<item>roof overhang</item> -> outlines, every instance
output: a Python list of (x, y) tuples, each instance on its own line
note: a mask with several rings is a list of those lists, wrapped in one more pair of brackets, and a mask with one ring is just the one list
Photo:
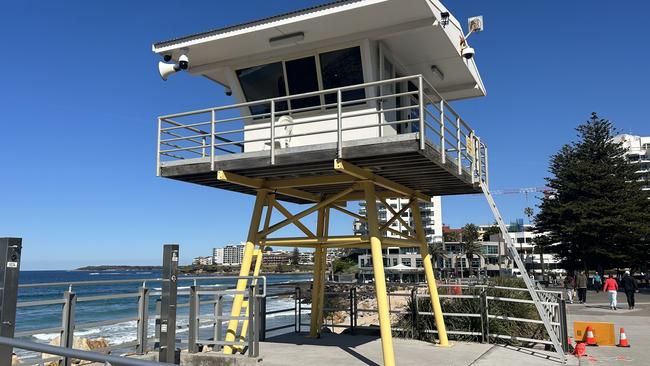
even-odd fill
[[(204, 76), (227, 86), (229, 81), (223, 70), (259, 59), (260, 62), (296, 52), (325, 47), (361, 39), (381, 40), (396, 56), (409, 74), (423, 74), (447, 100), (484, 96), (485, 90), (474, 59), (467, 60), (462, 57), (460, 40), (464, 33), (459, 23), (452, 15), (445, 27), (440, 22), (440, 13), (448, 11), (438, 0), (343, 0), (256, 21), (188, 36), (154, 44), (153, 51), (161, 55), (171, 55), (175, 61), (182, 53), (190, 56), (190, 73)], [(285, 42), (281, 45), (271, 45), (270, 39), (296, 33), (304, 34), (298, 42)], [(444, 73), (444, 80), (430, 70), (434, 64)]]

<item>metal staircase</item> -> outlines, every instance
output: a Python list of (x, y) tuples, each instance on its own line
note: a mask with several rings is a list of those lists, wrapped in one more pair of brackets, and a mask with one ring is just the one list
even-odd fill
[(509, 234), (507, 227), (485, 182), (480, 180), (480, 186), (487, 200), (491, 210), (500, 229), (507, 248), (508, 253), (515, 263), (520, 272), (541, 319), (549, 336), (555, 350), (559, 358), (564, 362), (568, 361), (557, 333), (553, 328), (548, 314), (549, 310), (545, 306), (538, 294), (532, 279), (528, 275), (524, 265), (514, 244), (512, 239)]

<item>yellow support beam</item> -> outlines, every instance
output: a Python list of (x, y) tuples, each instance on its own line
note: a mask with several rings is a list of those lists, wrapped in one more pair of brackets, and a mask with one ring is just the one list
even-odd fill
[(369, 233), (377, 301), (384, 366), (394, 366), (395, 362), (390, 321), (390, 310), (387, 295), (386, 282), (383, 263), (383, 259), (382, 244), (380, 239), (378, 215), (376, 201), (375, 188), (373, 182), (364, 182), (364, 188), (368, 221), (368, 229)]
[(327, 207), (335, 202), (339, 201), (342, 197), (355, 190), (356, 189), (356, 185), (344, 190), (323, 200), (319, 202), (313, 206), (296, 214), (290, 219), (286, 219), (273, 225), (259, 234), (263, 237), (265, 237), (274, 232), (288, 225), (293, 223), (314, 212), (322, 208)]
[[(261, 213), (266, 202), (267, 194), (267, 190), (259, 190), (257, 194), (251, 220), (246, 244), (244, 250), (244, 254), (239, 274), (239, 276), (249, 276), (251, 268), (253, 253), (256, 244), (259, 240), (258, 231), (261, 220)], [(225, 341), (234, 342), (237, 337), (239, 325), (239, 321), (234, 319), (229, 321)], [(231, 314), (234, 318), (240, 316), (244, 297), (241, 293), (234, 296)], [(239, 279), (237, 282), (236, 291), (240, 292), (246, 290), (248, 282), (246, 279)], [(232, 354), (235, 349), (231, 346), (225, 346), (223, 350), (224, 354)]]
[[(278, 210), (281, 213), (288, 219), (292, 219), (293, 218), (293, 214), (292, 214), (284, 207), (278, 202), (274, 199), (271, 202), (272, 206)], [(296, 220), (292, 223), (296, 226), (308, 237), (312, 238), (316, 237), (311, 230), (306, 227), (305, 225), (300, 222), (300, 220)]]
[(267, 188), (276, 189), (299, 187), (318, 186), (340, 184), (354, 183), (357, 180), (347, 175), (337, 174), (338, 175), (320, 176), (316, 176), (296, 178), (272, 180), (267, 180), (266, 184)]
[[(429, 202), (431, 201), (431, 197), (400, 184), (375, 174), (369, 171), (356, 166), (355, 165), (341, 159), (334, 159), (334, 169), (340, 172), (344, 173), (362, 180), (369, 180), (373, 182), (377, 185), (383, 188), (404, 196), (417, 198), (422, 201)], [(372, 195), (376, 198), (376, 194)]]
[(416, 227), (416, 232), (420, 245), (420, 253), (423, 260), (425, 274), (429, 291), (437, 330), (438, 330), (439, 345), (443, 347), (448, 347), (449, 345), (446, 328), (438, 294), (436, 281), (434, 273), (430, 254), (429, 253), (420, 211), (417, 202), (411, 202), (411, 212), (413, 216), (413, 221)]
[(320, 196), (315, 194), (292, 188), (284, 188), (272, 189), (266, 186), (266, 182), (264, 179), (256, 178), (252, 178), (221, 170), (217, 171), (217, 179), (223, 181), (259, 190), (260, 189), (269, 189), (275, 192), (275, 193), (302, 199), (307, 201), (316, 202), (320, 201)]
[(364, 237), (351, 235), (352, 236), (336, 236), (326, 237), (304, 238), (300, 237), (278, 238), (270, 238), (266, 239), (266, 243), (270, 246), (285, 246), (289, 247), (293, 246), (302, 247), (314, 247), (323, 244), (331, 244), (353, 242), (359, 242), (366, 240)]

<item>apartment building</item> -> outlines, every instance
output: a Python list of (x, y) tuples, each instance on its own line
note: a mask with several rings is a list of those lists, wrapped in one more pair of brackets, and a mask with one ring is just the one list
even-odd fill
[(625, 134), (621, 134), (614, 137), (612, 141), (622, 143), (623, 148), (626, 149), (625, 157), (633, 164), (637, 167), (638, 180), (645, 182), (643, 190), (650, 190), (650, 136), (641, 136)]

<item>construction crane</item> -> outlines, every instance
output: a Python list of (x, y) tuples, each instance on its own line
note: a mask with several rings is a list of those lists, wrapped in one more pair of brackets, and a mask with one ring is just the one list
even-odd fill
[(545, 186), (535, 187), (517, 188), (511, 189), (493, 190), (492, 195), (520, 194), (525, 194), (527, 199), (529, 194), (540, 193), (547, 195), (551, 194), (555, 192), (555, 190), (549, 187)]

